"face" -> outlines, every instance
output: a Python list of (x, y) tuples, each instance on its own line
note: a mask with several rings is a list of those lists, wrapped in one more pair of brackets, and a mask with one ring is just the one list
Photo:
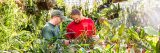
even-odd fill
[(54, 24), (59, 25), (62, 21), (62, 19), (60, 17), (56, 16), (56, 21), (55, 19), (56, 23)]
[(71, 17), (74, 21), (75, 23), (79, 23), (81, 19), (80, 16), (81, 15), (71, 15)]

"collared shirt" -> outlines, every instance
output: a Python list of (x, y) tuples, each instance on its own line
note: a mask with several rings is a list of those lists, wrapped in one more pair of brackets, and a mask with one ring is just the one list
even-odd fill
[(48, 22), (47, 22), (42, 30), (42, 35), (45, 40), (52, 40), (54, 43), (55, 41), (58, 37), (60, 32), (59, 31), (59, 27), (52, 24)]
[(88, 36), (86, 37), (92, 37), (90, 36), (95, 35), (96, 30), (96, 26), (95, 28), (93, 20), (89, 18), (86, 18), (82, 20), (78, 23), (75, 23), (74, 21), (70, 23), (67, 27), (67, 33), (66, 37), (69, 39), (73, 39), (77, 38), (85, 32), (87, 32), (84, 34)]

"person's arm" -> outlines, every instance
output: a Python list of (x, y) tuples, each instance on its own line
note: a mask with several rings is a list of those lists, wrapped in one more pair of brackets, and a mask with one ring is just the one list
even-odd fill
[[(67, 26), (66, 30), (67, 32), (66, 37), (67, 39), (71, 39), (70, 31), (71, 32), (68, 28), (70, 27)], [(64, 40), (64, 44), (67, 45), (71, 44), (70, 43), (70, 40)]]
[(66, 37), (68, 39), (72, 39), (72, 34), (71, 30), (67, 28), (67, 32)]
[(42, 35), (44, 39), (45, 37), (45, 40), (49, 41), (53, 39), (54, 37), (53, 38), (54, 34), (51, 30), (46, 27), (42, 29)]
[(99, 39), (99, 36), (96, 35), (96, 27), (93, 20), (91, 20), (92, 25), (93, 29), (92, 28), (93, 32), (92, 38), (96, 41), (100, 40)]
[(92, 19), (90, 20), (92, 25), (93, 35), (96, 35), (96, 27), (94, 21)]
[(75, 33), (72, 28), (72, 25), (68, 25), (66, 29), (67, 32), (66, 37), (68, 39), (73, 39), (75, 35)]
[(93, 35), (96, 35), (96, 27), (94, 23), (93, 24)]

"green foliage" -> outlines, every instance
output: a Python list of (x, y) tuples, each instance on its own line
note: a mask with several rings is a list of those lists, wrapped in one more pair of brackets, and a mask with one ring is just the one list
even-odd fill
[[(72, 43), (71, 45), (67, 46), (63, 44), (61, 40), (57, 40), (51, 50), (51, 52), (57, 52), (70, 53), (74, 53), (75, 51), (79, 53), (86, 53), (89, 51), (92, 53), (114, 53), (115, 50), (116, 52), (117, 53), (125, 53), (124, 51), (127, 49), (126, 46), (122, 46), (124, 45), (131, 44), (135, 47), (133, 48), (141, 48), (146, 49), (146, 52), (150, 52), (152, 53), (159, 50), (160, 49), (155, 47), (159, 47), (159, 45), (157, 35), (152, 28), (144, 28), (140, 27), (140, 31), (137, 31), (138, 26), (137, 28), (136, 26), (128, 27), (126, 21), (122, 20), (124, 19), (123, 16), (118, 16), (116, 19), (112, 20), (104, 19), (106, 18), (115, 17), (112, 15), (118, 13), (118, 15), (123, 15), (124, 13), (120, 11), (120, 6), (111, 4), (111, 7), (104, 9), (103, 9), (101, 13), (97, 13), (97, 9), (98, 10), (96, 7), (101, 4), (95, 5), (98, 3), (94, 3), (94, 8), (92, 12), (87, 12), (89, 11), (88, 9), (84, 9), (80, 7), (77, 8), (81, 9), (84, 16), (90, 17), (96, 22), (95, 24), (97, 28), (97, 36), (101, 37), (100, 38), (98, 41), (94, 42), (95, 46), (92, 48), (90, 48), (90, 47), (92, 43), (88, 43), (90, 42), (85, 40), (87, 39), (84, 36), (81, 40), (80, 43)], [(42, 47), (46, 46), (44, 42), (45, 42), (42, 38), (40, 34), (41, 34), (41, 30), (44, 26), (44, 25), (50, 17), (50, 16), (46, 10), (41, 10), (37, 12), (36, 9), (36, 5), (33, 0), (27, 0), (26, 3), (28, 3), (29, 10), (31, 7), (31, 10), (27, 11), (28, 10), (23, 10), (16, 4), (14, 0), (4, 0), (4, 3), (0, 3), (0, 38), (0, 50), (10, 52), (18, 52), (23, 53), (27, 52), (36, 53), (45, 53), (46, 51), (46, 49)], [(64, 3), (64, 0), (57, 0), (57, 9), (62, 9), (60, 10), (64, 11), (66, 16), (69, 17), (69, 13), (68, 11), (72, 9), (67, 8)], [(72, 20), (62, 23), (60, 26), (61, 35), (59, 35), (63, 38), (65, 38), (66, 28), (67, 24), (69, 24)], [(100, 44), (103, 42), (106, 42), (105, 47), (100, 47), (102, 46)], [(31, 14), (27, 12), (35, 12), (36, 10), (36, 13)], [(126, 12), (131, 15), (135, 13)], [(61, 49), (62, 50), (57, 50), (57, 48)], [(105, 1), (109, 1), (107, 0), (102, 0)], [(103, 20), (102, 17), (105, 17)], [(100, 45), (101, 46), (97, 46), (98, 45)]]

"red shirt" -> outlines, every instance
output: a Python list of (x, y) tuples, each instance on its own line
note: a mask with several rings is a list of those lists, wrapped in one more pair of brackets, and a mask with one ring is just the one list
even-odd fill
[(92, 19), (88, 18), (86, 18), (82, 20), (78, 23), (75, 23), (73, 20), (67, 27), (67, 33), (66, 37), (69, 39), (74, 39), (78, 37), (83, 33), (86, 32), (85, 35), (87, 35), (87, 37), (92, 37), (90, 36), (95, 35), (96, 29), (96, 28)]

